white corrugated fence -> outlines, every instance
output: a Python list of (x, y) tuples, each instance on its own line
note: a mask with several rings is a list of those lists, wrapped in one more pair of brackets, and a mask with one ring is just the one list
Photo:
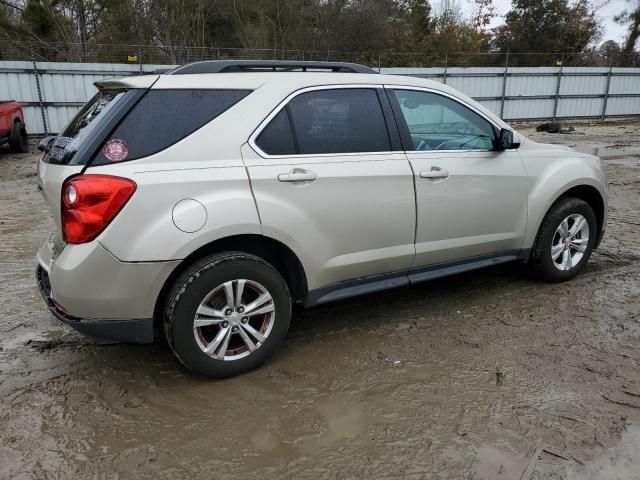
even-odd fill
[[(382, 68), (380, 73), (412, 75), (443, 82), (463, 92), (479, 101), (505, 120), (538, 120), (640, 116), (640, 68), (572, 67), (438, 67), (434, 68)], [(0, 61), (0, 100), (19, 100), (23, 105), (30, 134), (58, 133), (75, 113), (96, 91), (93, 83), (102, 78), (153, 72), (157, 69), (167, 69), (167, 65), (100, 64), (16, 61)]]

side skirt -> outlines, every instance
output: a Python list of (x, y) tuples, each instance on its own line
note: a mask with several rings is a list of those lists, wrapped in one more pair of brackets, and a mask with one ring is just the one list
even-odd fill
[(365, 294), (408, 285), (491, 266), (518, 260), (525, 261), (528, 256), (528, 251), (510, 250), (481, 256), (472, 257), (461, 260), (441, 263), (419, 268), (388, 273), (339, 282), (317, 289), (309, 291), (304, 301), (304, 306), (308, 307)]

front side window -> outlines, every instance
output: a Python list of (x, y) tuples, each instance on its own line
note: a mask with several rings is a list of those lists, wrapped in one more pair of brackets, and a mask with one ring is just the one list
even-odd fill
[(495, 136), (494, 129), (488, 121), (462, 104), (445, 96), (429, 92), (397, 89), (394, 94), (398, 102), (409, 131), (414, 150), (492, 150)]
[(289, 154), (291, 149), (295, 147), (295, 153), (304, 155), (379, 152), (391, 151), (389, 136), (378, 96), (374, 89), (358, 88), (317, 90), (303, 93), (293, 98), (268, 125), (257, 138), (256, 144), (267, 154)]

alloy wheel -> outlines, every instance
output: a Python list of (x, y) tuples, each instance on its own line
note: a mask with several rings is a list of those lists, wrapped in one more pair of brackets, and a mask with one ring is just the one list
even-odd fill
[(579, 214), (572, 214), (565, 218), (557, 228), (552, 242), (550, 254), (555, 267), (562, 271), (566, 271), (575, 267), (582, 259), (587, 249), (589, 238), (589, 226), (585, 217)]
[(275, 305), (272, 296), (264, 286), (257, 282), (245, 279), (238, 279), (225, 282), (212, 290), (199, 305), (194, 318), (193, 327), (194, 336), (199, 347), (206, 354), (218, 360), (231, 361), (246, 357), (262, 346), (271, 332), (275, 319)]

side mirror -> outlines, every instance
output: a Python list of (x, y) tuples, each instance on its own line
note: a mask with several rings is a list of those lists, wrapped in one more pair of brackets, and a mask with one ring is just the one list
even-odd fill
[(514, 143), (513, 131), (504, 128), (501, 129), (497, 139), (494, 142), (494, 149), (498, 151), (503, 151), (508, 149), (517, 148), (519, 147), (519, 143)]
[(54, 136), (48, 136), (44, 138), (38, 143), (37, 149), (42, 152), (48, 152), (51, 148), (52, 144), (56, 137)]

